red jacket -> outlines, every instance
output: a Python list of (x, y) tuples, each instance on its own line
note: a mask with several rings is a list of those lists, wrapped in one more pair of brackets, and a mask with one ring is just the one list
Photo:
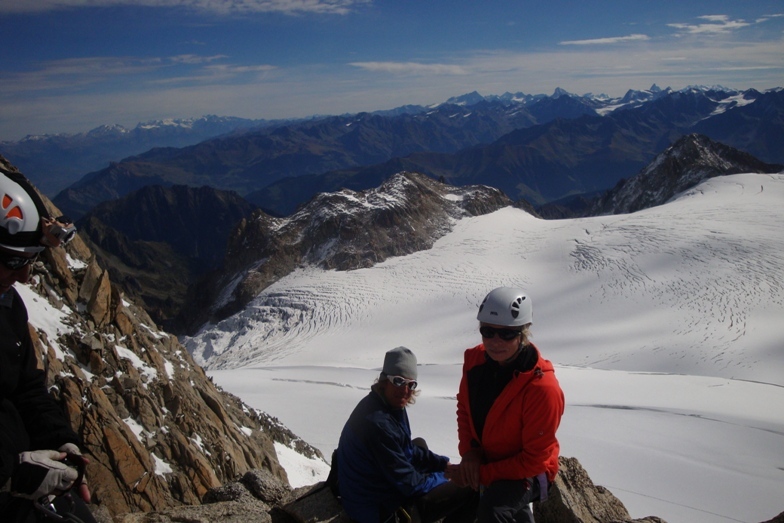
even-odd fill
[(461, 456), (473, 448), (472, 441), (478, 442), (485, 458), (484, 463), (480, 468), (480, 484), (489, 485), (498, 480), (531, 478), (545, 471), (550, 482), (554, 480), (558, 470), (559, 444), (555, 436), (564, 410), (564, 396), (555, 375), (552, 363), (542, 358), (537, 348), (538, 362), (532, 371), (516, 374), (494, 402), (487, 415), (483, 432), (484, 440), (477, 435), (470, 410), (467, 371), (486, 362), (484, 345), (479, 345), (465, 351), (463, 373), (457, 398), (459, 452)]

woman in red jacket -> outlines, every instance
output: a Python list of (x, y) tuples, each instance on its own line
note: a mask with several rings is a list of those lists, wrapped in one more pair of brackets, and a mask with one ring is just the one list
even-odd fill
[(538, 350), (528, 339), (532, 316), (531, 300), (521, 289), (501, 287), (489, 292), (478, 311), (479, 328), (483, 343), (465, 351), (462, 381), (457, 397), (458, 436), (461, 464), (448, 466), (447, 476), (459, 485), (468, 485), (482, 493), (477, 516), (479, 523), (498, 522), (534, 522), (529, 502), (546, 499), (548, 485), (554, 480), (558, 470), (559, 445), (555, 434), (564, 410), (564, 397), (550, 361), (543, 359)]

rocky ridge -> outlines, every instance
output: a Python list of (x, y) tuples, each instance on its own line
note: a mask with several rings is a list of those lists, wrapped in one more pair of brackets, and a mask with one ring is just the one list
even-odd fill
[[(297, 447), (300, 452), (318, 457), (320, 453), (300, 441), (273, 418), (252, 409), (215, 386), (175, 337), (159, 329), (144, 310), (127, 299), (112, 282), (107, 271), (97, 263), (94, 256), (78, 236), (64, 248), (48, 249), (33, 267), (31, 282), (26, 286), (18, 285), (29, 310), (32, 337), (42, 366), (47, 370), (47, 387), (61, 404), (72, 426), (82, 438), (89, 461), (87, 472), (97, 513), (109, 517), (199, 503), (207, 491), (251, 470), (265, 470), (285, 484), (287, 474), (278, 461), (273, 441)], [(14, 167), (0, 157), (6, 169)]]
[(222, 270), (196, 286), (183, 315), (188, 321), (186, 331), (196, 329), (205, 322), (220, 320), (241, 309), (261, 291), (296, 268), (304, 265), (315, 266), (325, 269), (349, 270), (372, 266), (392, 256), (399, 256), (430, 248), (436, 240), (450, 230), (454, 221), (461, 217), (485, 214), (513, 204), (500, 190), (485, 186), (452, 187), (418, 173), (400, 172), (375, 189), (358, 192), (345, 189), (334, 193), (320, 193), (290, 217), (276, 218), (258, 210), (241, 222), (229, 239)]

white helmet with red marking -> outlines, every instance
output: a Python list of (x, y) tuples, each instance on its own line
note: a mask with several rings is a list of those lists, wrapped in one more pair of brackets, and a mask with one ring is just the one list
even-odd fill
[(0, 171), (0, 247), (13, 251), (33, 253), (42, 251), (45, 247), (41, 242), (42, 233), (41, 224), (42, 212), (42, 204), (36, 204), (39, 200), (37, 195), (33, 196), (34, 191), (25, 180), (17, 175)]

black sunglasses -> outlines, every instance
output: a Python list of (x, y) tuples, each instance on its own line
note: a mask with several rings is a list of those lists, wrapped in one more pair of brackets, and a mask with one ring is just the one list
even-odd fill
[(37, 253), (34, 257), (11, 256), (4, 254), (0, 254), (0, 263), (8, 269), (12, 271), (16, 271), (21, 269), (33, 263), (37, 260), (38, 256)]
[(394, 386), (399, 387), (408, 386), (411, 391), (415, 390), (418, 384), (416, 380), (412, 380), (399, 376), (387, 376), (387, 380), (391, 382)]
[(491, 339), (497, 334), (502, 340), (507, 341), (512, 340), (521, 334), (522, 330), (517, 329), (501, 328), (496, 328), (488, 326), (480, 326), (479, 331), (483, 338)]

